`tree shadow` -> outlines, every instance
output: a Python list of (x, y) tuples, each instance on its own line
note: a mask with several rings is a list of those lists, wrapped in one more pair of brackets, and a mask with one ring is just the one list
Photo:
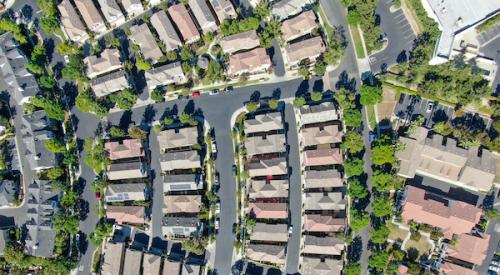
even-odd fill
[(132, 122), (132, 111), (128, 110), (123, 112), (119, 122), (119, 127), (125, 129), (127, 129)]
[(432, 122), (436, 123), (446, 121), (448, 121), (449, 118), (445, 111), (441, 109), (439, 109), (435, 111), (432, 116)]
[(47, 60), (48, 58), (48, 63), (50, 63), (52, 62), (52, 58), (54, 51), (55, 46), (54, 41), (52, 38), (45, 38), (43, 44), (46, 52)]
[(33, 13), (33, 9), (29, 4), (28, 6), (27, 4), (23, 6), (21, 10), (22, 16), (28, 21), (30, 21), (32, 19)]
[(305, 80), (303, 80), (300, 84), (295, 94), (296, 97), (303, 97), (308, 93), (309, 89), (309, 81)]
[(339, 78), (336, 84), (335, 83), (335, 88), (338, 89), (343, 88), (351, 91), (355, 91), (356, 85), (356, 80), (354, 77), (350, 78), (349, 77), (348, 73), (344, 70), (339, 74)]
[(274, 99), (280, 99), (281, 95), (281, 88), (275, 88), (277, 89), (273, 90), (272, 97)]
[(485, 130), (486, 126), (485, 122), (483, 118), (477, 114), (467, 113), (465, 113), (465, 114), (459, 117), (455, 117), (451, 122), (451, 123), (454, 127), (466, 129), (471, 132), (480, 132)]
[(261, 98), (261, 94), (260, 91), (254, 91), (251, 95), (250, 97), (250, 101), (255, 102), (259, 102)]
[(149, 126), (150, 124), (153, 120), (156, 114), (156, 110), (154, 109), (153, 105), (148, 105), (145, 109), (141, 122), (141, 126), (142, 126), (147, 129), (151, 128)]
[(403, 51), (399, 53), (396, 59), (396, 61), (399, 65), (400, 64), (404, 63), (408, 61), (408, 56), (406, 50), (403, 50)]
[(322, 78), (318, 79), (314, 81), (312, 90), (315, 91), (323, 91), (324, 87), (324, 84), (322, 79), (320, 79)]
[(163, 255), (165, 251), (166, 251), (168, 246), (168, 242), (159, 237), (154, 237), (152, 240), (151, 244), (150, 251), (157, 255)]
[(189, 100), (185, 107), (184, 108), (183, 113), (186, 113), (191, 115), (194, 114), (195, 110), (195, 104), (193, 100)]
[(361, 236), (355, 236), (351, 244), (348, 249), (347, 253), (347, 257), (349, 260), (349, 262), (357, 262), (360, 260), (363, 249), (362, 239)]

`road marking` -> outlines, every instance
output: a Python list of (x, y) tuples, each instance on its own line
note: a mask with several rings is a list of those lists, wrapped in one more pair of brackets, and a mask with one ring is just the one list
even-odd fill
[(399, 17), (403, 16), (405, 15), (401, 12), (398, 12), (398, 14), (396, 14), (392, 17), (395, 19)]

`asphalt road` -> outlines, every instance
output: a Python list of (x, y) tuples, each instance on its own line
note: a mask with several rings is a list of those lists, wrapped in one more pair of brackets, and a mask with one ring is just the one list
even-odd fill
[[(401, 93), (400, 98), (394, 109), (394, 115), (400, 119), (404, 121), (409, 121), (418, 115), (423, 116), (425, 119), (424, 125), (428, 127), (432, 127), (434, 123), (441, 121), (449, 120), (452, 118), (454, 111), (453, 107), (437, 103), (424, 98), (419, 97), (405, 93)], [(433, 104), (433, 106), (428, 112), (429, 104)]]
[(387, 46), (381, 51), (371, 55), (370, 58), (370, 66), (374, 74), (376, 74), (384, 71), (388, 68), (398, 63), (406, 61), (409, 56), (409, 52), (413, 46), (413, 42), (416, 37), (401, 8), (391, 13), (390, 8), (392, 4), (393, 0), (381, 0), (378, 4), (376, 11), (377, 16), (380, 18), (380, 25), (388, 40)]

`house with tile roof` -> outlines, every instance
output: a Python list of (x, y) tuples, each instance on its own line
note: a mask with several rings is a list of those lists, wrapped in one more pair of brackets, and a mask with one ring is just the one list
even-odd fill
[(176, 261), (169, 259), (165, 259), (164, 264), (163, 271), (163, 275), (180, 274), (182, 265), (181, 262)]
[(189, 6), (199, 25), (203, 33), (210, 33), (214, 32), (218, 30), (217, 22), (210, 9), (206, 1), (204, 0), (189, 0)]
[(83, 0), (73, 0), (80, 14), (89, 30), (97, 34), (103, 34), (106, 30), (106, 26), (104, 21), (96, 7), (93, 1)]
[(161, 50), (156, 43), (156, 39), (149, 28), (147, 24), (144, 23), (140, 25), (134, 25), (129, 28), (131, 33), (129, 37), (134, 44), (138, 45), (144, 58), (151, 60), (155, 63), (159, 58), (163, 56), (163, 54)]
[(278, 180), (280, 179), (272, 180), (259, 180), (251, 179), (249, 182), (249, 186), (248, 191), (250, 199), (276, 198), (288, 198), (288, 187), (289, 183), (288, 180)]
[(334, 237), (321, 237), (310, 235), (305, 235), (304, 240), (304, 246), (303, 253), (308, 256), (313, 255), (322, 255), (337, 256), (341, 255), (345, 247), (345, 243), (341, 240)]
[(311, 0), (280, 0), (278, 1), (274, 1), (272, 5), (271, 6), (271, 15), (279, 20), (282, 20), (295, 15), (301, 12), (305, 6), (313, 4)]
[(305, 214), (304, 229), (307, 232), (340, 232), (344, 231), (346, 224), (345, 218), (336, 218), (332, 215), (314, 214)]
[(160, 256), (148, 253), (144, 253), (143, 263), (142, 264), (143, 274), (152, 274), (159, 275), (161, 271), (162, 257)]
[(160, 163), (162, 171), (183, 170), (201, 168), (201, 160), (198, 151), (194, 150), (189, 151), (173, 152), (168, 152), (164, 154), (160, 155)]
[(115, 27), (124, 23), (125, 23), (125, 17), (120, 8), (116, 0), (98, 0), (101, 12), (108, 23), (111, 27)]
[(89, 78), (93, 78), (103, 74), (105, 74), (122, 68), (122, 64), (120, 60), (120, 53), (118, 49), (105, 49), (99, 55), (95, 55), (84, 57), (83, 61), (86, 67), (86, 74)]
[(116, 206), (108, 205), (106, 208), (106, 215), (108, 219), (113, 220), (118, 224), (141, 225), (145, 224), (145, 208), (142, 206)]
[(69, 0), (63, 0), (59, 3), (58, 7), (60, 18), (63, 28), (64, 32), (68, 37), (71, 40), (75, 42), (82, 43), (88, 38), (88, 36), (85, 25), (84, 25), (75, 9)]
[(454, 264), (450, 262), (443, 262), (445, 263), (441, 266), (440, 270), (443, 274), (452, 275), (477, 275), (479, 274), (475, 271), (456, 264)]
[(307, 192), (305, 195), (305, 203), (304, 210), (308, 211), (325, 210), (345, 210), (346, 202), (344, 196), (341, 192)]
[(179, 128), (164, 130), (157, 134), (157, 138), (159, 145), (161, 151), (164, 152), (166, 150), (176, 148), (183, 148), (190, 147), (193, 145), (198, 143), (198, 127), (182, 127), (184, 128)]
[(183, 4), (177, 4), (169, 7), (168, 12), (172, 20), (175, 24), (181, 35), (184, 42), (188, 44), (195, 42), (201, 38), (200, 34), (189, 12)]
[(201, 273), (201, 266), (198, 264), (193, 263), (195, 262), (187, 263), (189, 262), (184, 262), (182, 266), (182, 270), (181, 275), (200, 275)]
[(120, 0), (122, 6), (126, 12), (126, 14), (128, 17), (132, 17), (142, 13), (144, 12), (144, 8), (140, 0)]
[(268, 263), (280, 265), (286, 264), (285, 263), (286, 258), (285, 253), (285, 246), (272, 245), (262, 244), (254, 244), (250, 243), (246, 249), (246, 257), (252, 261)]
[(163, 43), (165, 47), (166, 51), (171, 51), (176, 49), (182, 45), (182, 41), (179, 37), (172, 23), (168, 17), (166, 12), (164, 10), (160, 10), (152, 15), (150, 18), (150, 22), (158, 34), (159, 38)]
[(338, 148), (318, 148), (320, 149), (307, 150), (303, 151), (303, 160), (304, 166), (321, 166), (326, 165), (343, 164), (343, 158), (341, 150)]
[(254, 133), (274, 131), (283, 129), (283, 123), (281, 113), (277, 112), (273, 112), (269, 113), (261, 114), (255, 116), (254, 118), (248, 119), (244, 121), (245, 134), (250, 134)]
[(343, 263), (341, 260), (337, 260), (324, 257), (302, 257), (302, 270), (301, 275), (340, 275), (343, 268)]
[(319, 56), (326, 51), (326, 46), (321, 36), (316, 36), (316, 37), (305, 39), (300, 41), (285, 45), (284, 50), (285, 55), (284, 56), (285, 63), (292, 68), (298, 68), (299, 63), (305, 61), (309, 64), (314, 64)]
[(282, 37), (285, 42), (292, 40), (305, 35), (309, 33), (314, 29), (319, 28), (319, 24), (316, 21), (317, 19), (314, 11), (310, 10), (311, 11), (306, 11), (292, 18), (283, 21), (281, 28)]
[(341, 143), (343, 136), (343, 132), (341, 126), (336, 124), (332, 125), (317, 126), (309, 127), (305, 127), (301, 129), (301, 142), (304, 147), (324, 144)]
[(250, 238), (251, 241), (264, 242), (275, 242), (286, 243), (288, 240), (288, 224), (271, 224), (258, 222), (252, 229), (252, 232)]
[(163, 192), (181, 191), (194, 190), (199, 190), (203, 188), (203, 183), (200, 179), (200, 174), (168, 174), (163, 177)]
[(224, 53), (228, 54), (232, 54), (240, 51), (249, 50), (253, 49), (260, 46), (260, 39), (255, 30), (250, 30), (230, 35), (224, 37), (220, 39), (220, 45)]
[(123, 273), (125, 275), (129, 275), (140, 274), (142, 263), (142, 251), (135, 250), (128, 248), (127, 247), (125, 254)]
[(232, 19), (237, 17), (237, 14), (235, 9), (233, 5), (230, 0), (209, 0), (210, 3), (217, 16), (219, 23), (221, 23), (226, 19)]
[(268, 176), (279, 175), (284, 175), (288, 174), (288, 167), (287, 163), (286, 158), (282, 157), (274, 157), (276, 158), (264, 159), (252, 158), (247, 164), (248, 173), (250, 177)]
[(106, 142), (105, 145), (105, 150), (110, 160), (115, 160), (135, 158), (144, 157), (145, 155), (144, 149), (143, 147), (142, 140), (138, 139), (125, 139), (120, 141)]
[(476, 236), (468, 234), (459, 234), (456, 245), (449, 245), (446, 252), (448, 259), (450, 258), (465, 262), (470, 263), (474, 265), (481, 265), (488, 256), (488, 247), (491, 236), (487, 234), (480, 234)]
[(342, 176), (338, 170), (334, 169), (328, 169), (324, 170), (308, 170), (304, 171), (304, 189), (327, 188), (333, 188), (342, 187), (344, 182)]
[(147, 176), (147, 172), (144, 163), (139, 160), (135, 160), (137, 161), (119, 162), (111, 163), (107, 171), (107, 176), (109, 180), (121, 180), (128, 179), (143, 178)]
[(259, 155), (263, 154), (276, 153), (283, 153), (286, 149), (286, 138), (284, 134), (276, 134), (272, 135), (265, 135), (253, 136), (245, 138), (245, 147), (247, 151), (247, 156)]
[(110, 184), (106, 187), (105, 196), (105, 201), (108, 203), (116, 202), (135, 201), (142, 201), (146, 200), (146, 184), (142, 183), (125, 183), (121, 184)]
[(274, 203), (258, 202), (250, 203), (248, 208), (250, 212), (258, 219), (286, 219), (288, 216), (288, 207), (287, 203)]
[(197, 237), (201, 233), (203, 228), (203, 224), (198, 217), (194, 217), (165, 216), (162, 221), (162, 235), (169, 239), (186, 238), (193, 237), (191, 236)]
[(158, 87), (166, 86), (172, 84), (178, 84), (178, 85), (186, 83), (188, 80), (182, 69), (180, 62), (173, 62), (175, 63), (166, 64), (152, 69), (145, 72), (146, 83), (149, 91), (151, 91)]
[(95, 78), (91, 80), (91, 87), (97, 97), (103, 97), (111, 94), (115, 92), (123, 90), (129, 87), (128, 74), (123, 70), (119, 70), (105, 75), (103, 75)]
[(271, 60), (269, 56), (264, 48), (256, 48), (250, 51), (235, 53), (229, 57), (228, 76), (235, 77), (245, 73), (251, 74), (255, 74), (264, 73), (270, 68), (272, 64)]
[(188, 213), (192, 214), (199, 213), (202, 205), (202, 200), (201, 195), (164, 195), (163, 214), (169, 214)]
[(459, 235), (469, 233), (474, 226), (478, 223), (482, 213), (481, 209), (467, 203), (446, 198), (428, 191), (412, 186), (407, 186), (405, 193), (406, 197), (403, 207), (401, 215), (405, 222), (415, 221), (413, 222), (428, 224), (441, 229), (445, 238), (451, 239), (454, 234)]
[(331, 121), (335, 120), (339, 120), (340, 117), (338, 109), (335, 106), (333, 102), (324, 102), (317, 105), (305, 105), (299, 108), (300, 123), (303, 125)]
[(125, 243), (117, 243), (107, 242), (105, 245), (103, 261), (101, 268), (101, 275), (112, 275), (121, 274), (123, 270), (123, 264), (125, 253)]

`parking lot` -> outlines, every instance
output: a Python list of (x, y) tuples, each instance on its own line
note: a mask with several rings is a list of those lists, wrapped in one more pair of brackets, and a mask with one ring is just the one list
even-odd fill
[(404, 93), (401, 93), (399, 100), (396, 105), (393, 115), (402, 121), (409, 121), (416, 116), (419, 115), (423, 116), (425, 119), (424, 126), (428, 127), (432, 127), (435, 122), (450, 120), (453, 116), (454, 112), (454, 108), (450, 106), (445, 105), (423, 98), (417, 96)]

